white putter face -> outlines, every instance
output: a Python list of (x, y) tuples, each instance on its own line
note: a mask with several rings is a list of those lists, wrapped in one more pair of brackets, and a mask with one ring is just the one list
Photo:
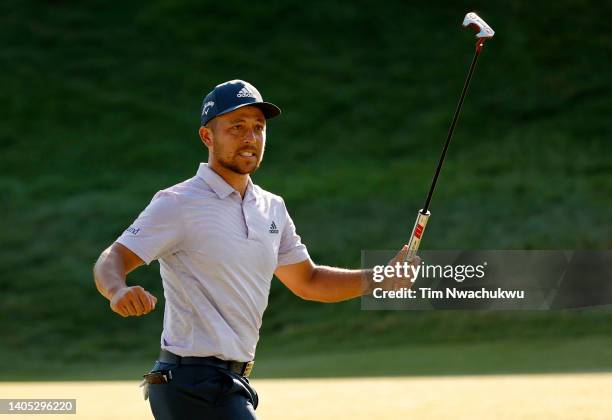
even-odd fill
[(478, 31), (475, 38), (484, 39), (493, 38), (495, 32), (492, 29), (487, 23), (474, 12), (469, 12), (471, 13), (467, 13), (464, 19), (463, 24), (464, 27), (471, 27)]

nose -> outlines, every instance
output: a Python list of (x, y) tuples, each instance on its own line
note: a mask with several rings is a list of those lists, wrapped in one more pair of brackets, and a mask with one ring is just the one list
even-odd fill
[(250, 129), (246, 132), (244, 139), (245, 143), (253, 144), (257, 142), (257, 137), (255, 131), (256, 130)]

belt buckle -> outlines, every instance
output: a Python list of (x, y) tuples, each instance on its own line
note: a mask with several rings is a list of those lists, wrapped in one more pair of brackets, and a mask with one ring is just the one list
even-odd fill
[(244, 363), (242, 371), (241, 376), (248, 377), (249, 377), (250, 374), (254, 366), (254, 361), (250, 361), (245, 363)]

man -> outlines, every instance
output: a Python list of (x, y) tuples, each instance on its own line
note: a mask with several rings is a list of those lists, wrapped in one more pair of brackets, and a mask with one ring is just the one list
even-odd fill
[[(365, 271), (318, 266), (310, 259), (281, 198), (253, 184), (249, 175), (259, 167), (266, 149), (266, 121), (280, 114), (280, 108), (263, 100), (255, 86), (240, 80), (234, 80), (215, 86), (202, 103), (199, 136), (209, 152), (208, 164), (201, 164), (195, 177), (157, 193), (149, 205), (134, 222), (99, 258), (94, 269), (95, 282), (100, 293), (109, 300), (111, 309), (123, 317), (145, 315), (155, 308), (157, 299), (141, 286), (126, 286), (126, 275), (143, 264), (159, 259), (166, 303), (160, 357), (146, 379), (153, 415), (159, 419), (254, 419), (258, 398), (247, 378), (252, 367), (263, 313), (266, 307), (271, 280), (274, 274), (295, 294), (304, 299), (326, 302), (335, 302), (361, 296), (368, 287)], [(405, 245), (394, 260), (402, 260), (408, 251)]]

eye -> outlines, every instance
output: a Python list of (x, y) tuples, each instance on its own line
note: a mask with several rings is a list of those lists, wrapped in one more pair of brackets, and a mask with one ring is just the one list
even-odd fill
[(257, 125), (255, 128), (256, 131), (258, 132), (262, 132), (264, 130), (264, 126), (262, 125)]

